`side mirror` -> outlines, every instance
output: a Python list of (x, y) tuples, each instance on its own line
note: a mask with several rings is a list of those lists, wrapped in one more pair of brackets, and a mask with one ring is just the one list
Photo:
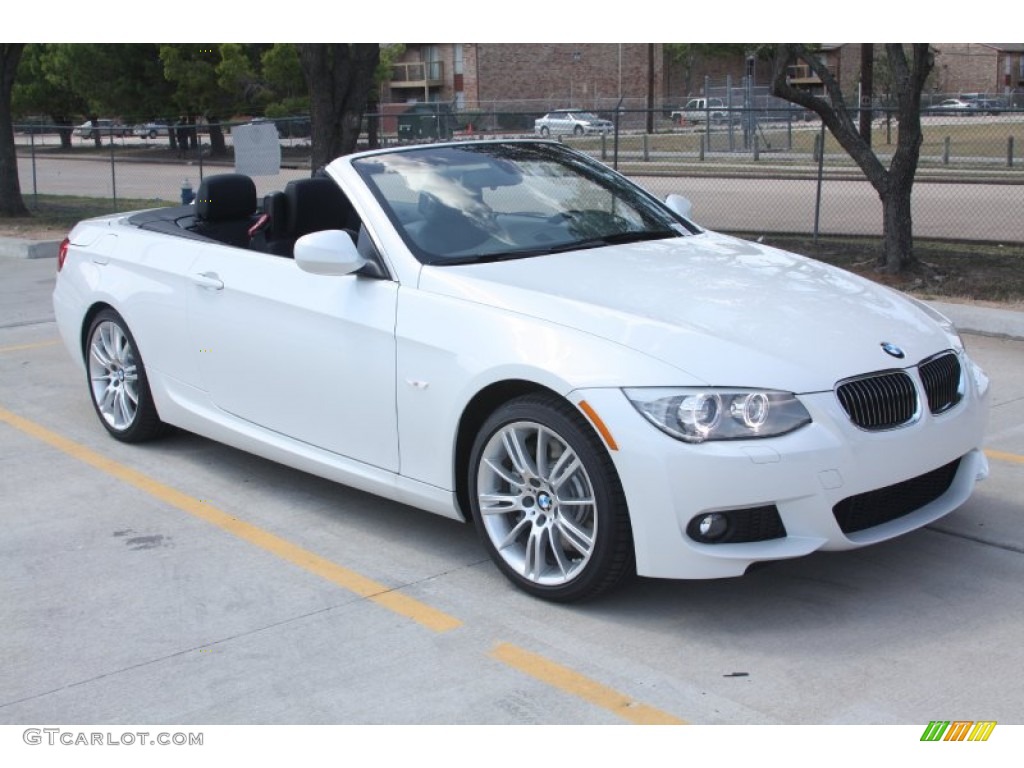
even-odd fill
[(693, 207), (691, 201), (687, 198), (677, 194), (671, 194), (666, 197), (665, 204), (675, 213), (688, 220), (692, 219), (692, 213)]
[(294, 247), (294, 255), (296, 263), (304, 271), (319, 275), (342, 276), (351, 274), (364, 267), (367, 262), (358, 252), (350, 234), (342, 230), (326, 230), (305, 235), (297, 240)]

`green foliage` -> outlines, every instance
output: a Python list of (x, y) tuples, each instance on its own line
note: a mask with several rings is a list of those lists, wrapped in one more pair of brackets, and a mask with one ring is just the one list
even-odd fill
[(299, 114), (307, 114), (309, 110), (309, 98), (296, 45), (288, 43), (278, 43), (262, 53), (260, 59), (261, 70), (268, 97), (265, 109), (266, 117), (276, 117)]
[(12, 110), (15, 115), (21, 117), (33, 114), (44, 114), (56, 121), (66, 119), (83, 114), (88, 110), (88, 102), (72, 88), (70, 73), (60, 67), (56, 55), (56, 44), (30, 44), (26, 47), (20, 63), (12, 97)]
[[(224, 119), (236, 115), (285, 116), (310, 113), (309, 95), (295, 43), (261, 44), (220, 43), (154, 44), (46, 43), (26, 46), (13, 93), (14, 113), (20, 117), (43, 114), (57, 122), (76, 123), (91, 116), (119, 118), (129, 123), (182, 114)], [(383, 47), (380, 72), (390, 76), (391, 61), (400, 56), (405, 46), (393, 45)]]
[(190, 43), (186, 44), (163, 44), (159, 46), (159, 57), (163, 65), (164, 76), (174, 87), (172, 101), (177, 111), (192, 114), (215, 115), (219, 116), (230, 110), (218, 82), (217, 66), (220, 62), (219, 46), (211, 43), (200, 44)]
[(392, 76), (392, 71), (395, 63), (399, 60), (406, 50), (406, 45), (401, 43), (394, 43), (390, 44), (382, 44), (380, 50), (380, 60), (375, 71), (374, 79), (374, 83), (376, 87), (390, 80)]

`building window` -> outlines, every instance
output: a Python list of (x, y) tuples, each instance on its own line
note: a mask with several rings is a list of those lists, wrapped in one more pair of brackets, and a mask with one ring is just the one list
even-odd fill
[(422, 48), (424, 61), (426, 65), (426, 78), (430, 80), (441, 80), (443, 68), (440, 58), (439, 46), (435, 45), (427, 45)]
[(453, 59), (454, 75), (463, 75), (463, 44), (457, 43), (453, 45), (454, 50), (453, 53)]

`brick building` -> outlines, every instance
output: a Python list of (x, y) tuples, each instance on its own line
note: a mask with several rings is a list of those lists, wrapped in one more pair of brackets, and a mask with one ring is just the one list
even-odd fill
[[(770, 84), (770, 63), (740, 54), (716, 56), (693, 55), (680, 59), (663, 44), (633, 43), (487, 44), (471, 43), (409, 43), (394, 68), (391, 80), (382, 86), (382, 104), (430, 101), (452, 104), (457, 110), (540, 111), (564, 107), (611, 109), (621, 100), (625, 109), (644, 109), (650, 93), (655, 107), (681, 103), (686, 97), (702, 94), (707, 82), (720, 86), (728, 79), (737, 87), (748, 73), (760, 87)], [(927, 92), (935, 94), (981, 93), (999, 95), (1024, 94), (1024, 44), (934, 43), (935, 67)], [(855, 96), (860, 76), (861, 52), (860, 43), (821, 44), (819, 56), (838, 78), (845, 94)], [(808, 66), (792, 67), (791, 78), (810, 89), (821, 85)], [(875, 96), (881, 94), (880, 68), (876, 66)], [(878, 43), (875, 50), (876, 61), (885, 49)]]
[[(933, 71), (926, 87), (926, 93), (941, 96), (975, 93), (996, 96), (1009, 96), (1024, 90), (1024, 44), (934, 43), (932, 47), (935, 59)], [(822, 44), (820, 57), (838, 79), (845, 94), (855, 94), (860, 77), (861, 48), (859, 43)], [(876, 63), (884, 52), (882, 44), (875, 44), (874, 51)], [(875, 94), (880, 93), (880, 69), (876, 66)], [(818, 80), (810, 73), (804, 73), (807, 77), (804, 83), (813, 85)]]
[(410, 43), (395, 66), (392, 79), (383, 86), (382, 102), (436, 101), (454, 104), (456, 109), (547, 110), (560, 107), (611, 108), (622, 98), (626, 108), (645, 107), (651, 82), (656, 105), (660, 104), (664, 90), (663, 45), (642, 43), (604, 44), (534, 44)]

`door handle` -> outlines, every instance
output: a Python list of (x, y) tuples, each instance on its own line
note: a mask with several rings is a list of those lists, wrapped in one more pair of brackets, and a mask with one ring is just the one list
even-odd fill
[(197, 273), (193, 275), (192, 279), (195, 285), (205, 289), (218, 291), (224, 289), (224, 283), (215, 272), (206, 272), (202, 273)]

